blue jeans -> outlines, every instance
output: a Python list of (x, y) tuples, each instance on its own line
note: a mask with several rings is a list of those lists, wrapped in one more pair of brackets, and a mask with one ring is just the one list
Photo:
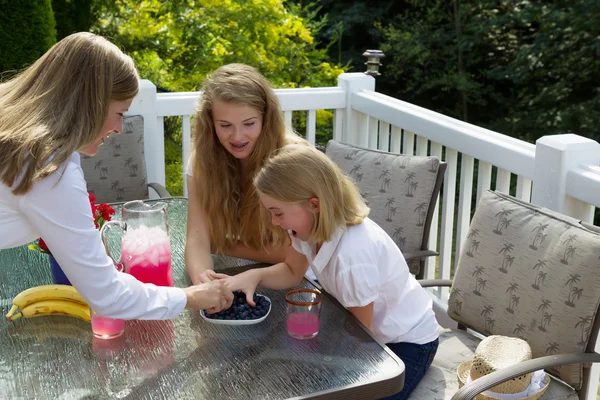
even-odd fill
[(437, 339), (433, 341), (422, 345), (410, 343), (388, 343), (387, 346), (405, 363), (405, 377), (403, 389), (399, 393), (379, 400), (406, 400), (410, 394), (421, 380), (432, 363), (438, 348), (439, 340)]

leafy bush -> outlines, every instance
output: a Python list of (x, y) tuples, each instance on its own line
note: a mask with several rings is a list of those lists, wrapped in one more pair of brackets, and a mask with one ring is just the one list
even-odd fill
[(50, 0), (0, 0), (0, 72), (15, 70), (19, 70), (28, 66), (46, 52), (56, 41), (55, 21)]

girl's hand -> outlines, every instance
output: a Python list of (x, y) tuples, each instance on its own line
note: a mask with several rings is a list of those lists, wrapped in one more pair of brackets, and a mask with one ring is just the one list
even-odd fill
[(196, 285), (210, 282), (211, 281), (217, 279), (216, 276), (219, 275), (212, 270), (211, 269), (207, 269), (198, 275), (192, 283)]
[(251, 307), (256, 305), (253, 299), (254, 293), (256, 288), (260, 282), (260, 275), (258, 270), (248, 270), (248, 271), (232, 276), (228, 276), (224, 274), (216, 274), (220, 276), (224, 276), (223, 281), (226, 287), (230, 289), (232, 292), (240, 290), (246, 294), (246, 301)]

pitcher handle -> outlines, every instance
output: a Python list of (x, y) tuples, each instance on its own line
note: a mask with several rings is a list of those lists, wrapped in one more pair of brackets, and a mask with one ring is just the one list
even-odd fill
[(105, 248), (107, 254), (112, 261), (114, 265), (119, 272), (125, 272), (125, 266), (121, 261), (117, 262), (115, 260), (111, 254), (108, 245), (108, 233), (111, 228), (116, 226), (120, 228), (123, 232), (123, 233), (127, 232), (127, 223), (123, 221), (107, 221), (102, 227), (100, 231), (102, 241)]

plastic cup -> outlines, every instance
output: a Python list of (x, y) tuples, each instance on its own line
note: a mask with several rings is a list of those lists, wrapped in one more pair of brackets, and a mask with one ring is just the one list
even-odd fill
[(322, 300), (322, 295), (319, 291), (311, 289), (294, 289), (286, 293), (285, 297), (286, 305), (286, 321), (288, 334), (292, 337), (298, 339), (307, 339), (314, 338), (318, 334), (320, 326), (320, 315)]
[(97, 314), (90, 308), (91, 322), (92, 332), (95, 337), (101, 339), (111, 339), (116, 338), (122, 335), (124, 331), (125, 327), (125, 321), (121, 319), (115, 319), (101, 316)]

